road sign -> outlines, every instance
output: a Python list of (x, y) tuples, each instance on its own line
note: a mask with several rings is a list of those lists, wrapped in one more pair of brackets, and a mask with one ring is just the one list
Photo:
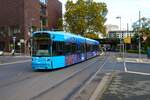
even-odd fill
[(124, 38), (124, 43), (129, 44), (131, 44), (131, 37), (128, 37)]

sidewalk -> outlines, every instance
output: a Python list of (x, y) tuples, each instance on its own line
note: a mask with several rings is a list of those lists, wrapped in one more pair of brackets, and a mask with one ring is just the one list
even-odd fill
[(0, 64), (9, 63), (20, 61), (30, 60), (32, 58), (29, 56), (0, 56)]
[(141, 75), (125, 73), (118, 73), (113, 79), (110, 84), (105, 91), (101, 99), (102, 100), (150, 100), (150, 76)]

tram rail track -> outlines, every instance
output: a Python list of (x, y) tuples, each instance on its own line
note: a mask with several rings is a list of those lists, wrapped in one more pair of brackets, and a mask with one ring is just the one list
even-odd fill
[[(60, 87), (64, 85), (64, 84), (68, 84), (67, 82), (71, 81), (70, 82), (70, 84), (72, 80), (73, 81), (76, 77), (80, 77), (81, 73), (82, 74), (84, 73), (82, 72), (87, 73), (89, 68), (91, 68), (92, 65), (97, 64), (96, 68), (94, 69), (98, 70), (101, 69), (101, 68), (104, 64), (104, 62), (105, 64), (108, 57), (105, 57), (104, 61), (102, 62), (102, 66), (99, 66), (100, 63), (97, 63), (101, 60), (98, 59), (94, 62), (90, 63), (80, 70), (73, 73), (64, 79), (57, 82), (54, 86), (50, 87), (44, 91), (35, 96), (34, 95), (31, 99), (30, 97), (30, 100), (40, 100), (42, 96), (42, 99), (46, 94), (50, 94), (49, 93), (54, 91), (54, 90), (58, 88), (56, 87)], [(83, 80), (85, 81), (83, 81), (77, 86), (72, 90), (74, 91), (72, 91), (64, 97), (63, 96), (63, 100), (69, 100), (76, 92), (80, 90), (80, 89), (85, 83), (86, 85), (86, 81), (87, 83), (91, 77), (95, 74), (95, 71), (91, 72), (93, 73), (89, 73), (91, 74), (87, 76), (89, 77), (85, 77), (87, 78)], [(57, 100), (57, 99), (58, 98), (54, 99)], [(51, 99), (53, 100), (52, 97)]]
[[(11, 76), (12, 73), (8, 74), (6, 74), (10, 76), (6, 76), (9, 78), (8, 81), (5, 76), (0, 77), (2, 78), (0, 79), (6, 79), (1, 81), (0, 88), (2, 90), (6, 92), (2, 92), (1, 97), (5, 100), (12, 99), (10, 100), (15, 100), (19, 98), (22, 100), (34, 100), (50, 92), (53, 92), (53, 90), (55, 91), (56, 89), (64, 84), (70, 83), (67, 81), (71, 81), (77, 78), (73, 78), (75, 77), (80, 77), (81, 72), (82, 73), (81, 77), (85, 75), (82, 74), (85, 74), (90, 76), (83, 80), (84, 82), (73, 88), (75, 90), (71, 91), (70, 92), (70, 93), (66, 95), (63, 96), (66, 96), (62, 99), (70, 98), (81, 88), (91, 75), (91, 73), (94, 74), (95, 71), (93, 70), (97, 70), (97, 68), (95, 67), (93, 68), (92, 68), (96, 62), (98, 64), (95, 66), (98, 66), (100, 63), (97, 62), (101, 62), (102, 63), (104, 59), (104, 56), (99, 56), (89, 60), (64, 68), (57, 70), (48, 71), (44, 72), (32, 72), (30, 67), (29, 64), (24, 66), (20, 67), (21, 65), (20, 64), (16, 66), (9, 67), (9, 71), (7, 68), (0, 69), (5, 73), (6, 73), (12, 70), (14, 75), (15, 76)], [(4, 95), (8, 92), (10, 96)], [(10, 91), (6, 91), (9, 89), (11, 89)], [(90, 75), (88, 74), (86, 74), (89, 73), (90, 72)], [(91, 71), (89, 70), (92, 70), (92, 73)], [(29, 87), (32, 86), (32, 88)], [(33, 91), (36, 90), (35, 92)], [(49, 99), (52, 100), (54, 99)], [(23, 85), (23, 89), (22, 87)], [(56, 91), (55, 93), (57, 93)], [(55, 100), (57, 100), (56, 98)], [(10, 69), (11, 68), (13, 69)], [(11, 78), (12, 77), (12, 80)]]
[[(29, 75), (26, 76), (27, 73), (26, 72), (20, 72), (15, 76), (16, 77), (12, 79), (15, 79), (9, 82), (3, 83), (5, 84), (0, 84), (0, 88), (2, 88), (6, 87), (10, 85), (16, 84), (17, 82), (17, 84), (24, 81), (34, 78), (38, 77), (42, 75), (48, 75), (49, 73), (50, 71), (46, 71), (46, 73), (44, 72), (42, 72), (38, 73), (40, 72), (36, 73), (37, 72), (32, 73), (28, 73)], [(83, 62), (78, 64), (81, 64), (81, 68), (83, 63), (84, 64), (86, 61)], [(70, 66), (66, 68), (62, 68), (62, 69), (66, 69), (70, 67), (73, 67), (71, 66)], [(25, 77), (21, 78), (19, 77), (23, 76), (25, 75)], [(53, 70), (51, 71), (56, 71), (57, 70)], [(89, 59), (88, 61), (90, 61)], [(61, 70), (60, 68), (59, 70)], [(84, 66), (84, 65), (83, 64), (83, 66)], [(4, 68), (5, 68), (5, 67), (4, 66)], [(42, 73), (42, 74), (41, 75), (41, 73)], [(19, 78), (20, 78), (20, 79), (19, 80)], [(48, 73), (47, 73), (47, 72), (48, 72)]]

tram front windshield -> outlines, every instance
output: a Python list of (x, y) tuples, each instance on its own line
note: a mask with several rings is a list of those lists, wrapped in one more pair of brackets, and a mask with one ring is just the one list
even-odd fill
[(37, 33), (39, 34), (35, 34), (33, 37), (33, 45), (32, 56), (44, 57), (47, 56), (45, 57), (50, 56), (51, 56), (51, 48), (50, 50), (51, 46), (51, 39), (49, 34), (45, 33)]

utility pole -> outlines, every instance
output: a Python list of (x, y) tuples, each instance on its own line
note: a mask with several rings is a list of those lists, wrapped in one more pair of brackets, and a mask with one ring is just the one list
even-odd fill
[(15, 45), (16, 41), (16, 37), (15, 36), (11, 38), (13, 38), (13, 56), (15, 52), (15, 48), (16, 46)]
[(138, 30), (139, 34), (139, 60), (141, 60), (141, 44), (140, 35), (141, 23), (141, 11), (139, 11), (139, 32)]
[(32, 35), (33, 29), (32, 25), (33, 27), (33, 22), (32, 21), (36, 20), (33, 18), (31, 18), (31, 23), (30, 28), (31, 26), (30, 33), (30, 56), (32, 56), (32, 49), (33, 51), (32, 44)]
[(119, 28), (120, 32), (120, 38), (119, 36), (120, 40), (120, 54), (121, 52), (121, 43), (122, 45), (121, 37), (122, 39), (121, 34), (122, 36), (121, 29), (121, 16), (119, 16), (115, 18), (120, 20), (120, 26), (119, 24), (120, 30)]
[[(127, 38), (128, 38), (129, 28), (128, 22), (127, 24), (127, 31), (126, 29), (127, 33), (125, 34), (127, 34)], [(125, 47), (125, 50), (124, 51), (126, 55), (126, 43), (124, 43)], [(130, 34), (129, 37), (131, 37)], [(125, 58), (125, 55), (124, 56)]]

